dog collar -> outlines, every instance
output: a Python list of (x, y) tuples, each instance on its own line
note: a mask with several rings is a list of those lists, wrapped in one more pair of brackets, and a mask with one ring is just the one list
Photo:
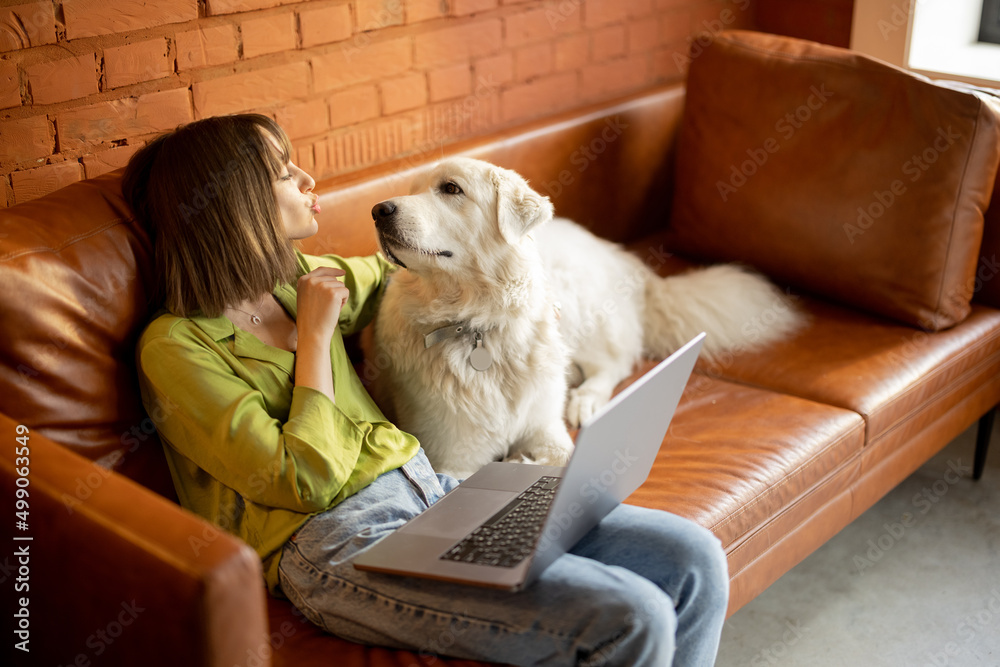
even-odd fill
[(484, 371), (489, 369), (493, 361), (492, 354), (483, 345), (483, 332), (479, 330), (472, 330), (468, 324), (463, 322), (442, 327), (424, 335), (425, 350), (443, 341), (461, 336), (467, 333), (472, 333), (475, 343), (469, 359), (471, 364), (476, 371)]
[(429, 333), (424, 336), (425, 350), (445, 340), (457, 337), (465, 333), (468, 329), (468, 323), (459, 323), (445, 326), (435, 330)]

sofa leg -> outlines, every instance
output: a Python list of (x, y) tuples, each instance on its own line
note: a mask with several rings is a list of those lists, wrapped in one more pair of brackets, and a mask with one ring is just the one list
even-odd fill
[(978, 424), (975, 453), (974, 456), (973, 479), (978, 481), (981, 477), (985, 466), (986, 457), (990, 441), (996, 414), (996, 408), (992, 408), (980, 418)]

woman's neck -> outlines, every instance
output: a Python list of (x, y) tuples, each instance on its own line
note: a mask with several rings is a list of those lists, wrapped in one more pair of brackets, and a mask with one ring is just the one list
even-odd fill
[(297, 348), (297, 328), (296, 323), (280, 303), (268, 293), (255, 300), (247, 300), (225, 310), (225, 315), (238, 327), (253, 334), (265, 344), (294, 352)]
[(267, 313), (261, 314), (267, 309), (268, 303), (268, 294), (264, 294), (255, 298), (247, 299), (239, 303), (225, 307), (225, 313), (231, 319), (246, 320), (255, 325), (260, 325)]

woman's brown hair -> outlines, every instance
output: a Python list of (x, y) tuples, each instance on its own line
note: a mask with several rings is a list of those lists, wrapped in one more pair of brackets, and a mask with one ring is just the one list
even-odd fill
[(123, 194), (139, 221), (150, 230), (154, 239), (159, 296), (172, 313), (186, 317), (198, 311), (211, 318), (220, 315), (227, 305), (233, 305), (273, 290), (277, 283), (292, 281), (296, 274), (296, 259), (291, 240), (285, 235), (272, 186), (289, 160), (291, 148), (286, 135), (272, 119), (255, 113), (200, 119), (154, 139), (131, 157), (123, 178)]

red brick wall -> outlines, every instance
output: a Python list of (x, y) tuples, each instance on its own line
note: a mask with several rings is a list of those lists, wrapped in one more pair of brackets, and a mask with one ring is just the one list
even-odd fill
[(1, 0), (0, 23), (0, 204), (11, 205), (120, 166), (149, 138), (181, 123), (212, 115), (254, 110), (274, 116), (292, 137), (298, 163), (321, 179), (408, 154), (429, 154), (445, 143), (681, 78), (691, 37), (703, 31), (752, 26), (751, 0), (271, 0)]

